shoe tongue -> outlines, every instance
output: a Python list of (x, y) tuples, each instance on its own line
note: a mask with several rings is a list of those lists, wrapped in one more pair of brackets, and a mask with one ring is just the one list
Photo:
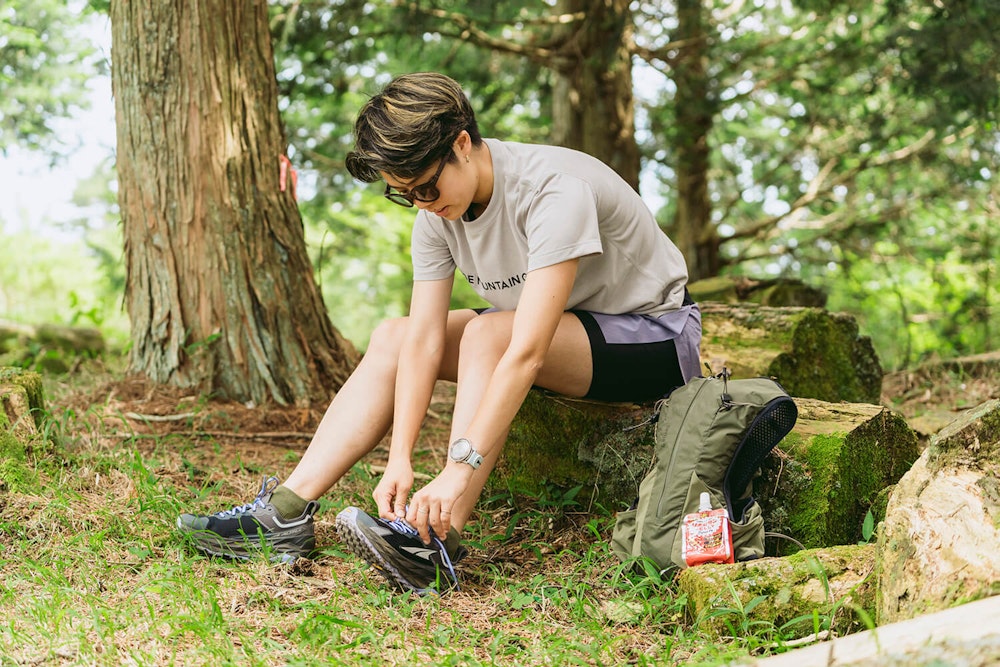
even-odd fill
[(468, 551), (460, 544), (460, 535), (454, 527), (450, 527), (446, 538), (444, 542), (447, 553), (453, 564), (456, 563), (467, 555)]

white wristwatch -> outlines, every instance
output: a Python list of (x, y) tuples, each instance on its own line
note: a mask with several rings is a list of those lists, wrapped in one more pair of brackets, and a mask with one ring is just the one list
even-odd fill
[(481, 464), (484, 458), (474, 448), (471, 442), (465, 438), (458, 438), (450, 445), (449, 452), (449, 456), (450, 460), (460, 463), (466, 463), (476, 470)]

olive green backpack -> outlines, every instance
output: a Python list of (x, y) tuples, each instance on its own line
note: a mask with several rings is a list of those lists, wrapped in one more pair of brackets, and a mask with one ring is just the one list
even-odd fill
[(662, 570), (687, 567), (681, 556), (681, 522), (685, 515), (698, 511), (700, 493), (708, 491), (714, 508), (726, 507), (732, 529), (736, 561), (758, 558), (764, 555), (764, 530), (761, 509), (752, 494), (752, 479), (763, 459), (793, 427), (797, 418), (796, 405), (778, 382), (768, 378), (729, 380), (729, 371), (725, 370), (718, 375), (696, 378), (674, 391), (658, 405), (654, 441), (654, 466), (640, 484), (638, 499), (630, 510), (618, 513), (612, 539), (613, 550), (624, 560), (641, 556), (651, 559)]

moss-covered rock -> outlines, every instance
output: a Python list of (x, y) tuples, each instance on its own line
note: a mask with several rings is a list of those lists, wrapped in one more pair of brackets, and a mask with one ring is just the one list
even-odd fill
[(652, 456), (653, 426), (647, 423), (654, 413), (654, 404), (607, 403), (574, 399), (534, 390), (529, 393), (512, 425), (500, 462), (487, 483), (490, 490), (510, 489), (535, 495), (552, 486), (565, 490), (582, 485), (587, 491), (585, 495), (615, 510), (632, 503)]
[(919, 456), (918, 437), (899, 415), (882, 406), (867, 404), (837, 404), (796, 398), (799, 415), (795, 428), (764, 463), (754, 487), (762, 508), (768, 530), (789, 535), (809, 548), (851, 544), (860, 540), (865, 516), (869, 510), (880, 512), (885, 500), (885, 490), (897, 482)]
[(45, 405), (43, 385), (41, 376), (37, 373), (14, 367), (0, 367), (0, 386), (9, 385), (19, 387), (23, 390), (28, 410), (36, 428), (40, 430), (44, 417)]
[(860, 335), (857, 323), (852, 316), (816, 308), (776, 308), (759, 306), (703, 303), (701, 307), (703, 324), (702, 361), (715, 370), (727, 366), (735, 377), (776, 377), (792, 396), (830, 401), (878, 403), (881, 395), (882, 369), (870, 339)]
[(768, 558), (726, 565), (702, 565), (684, 570), (678, 576), (679, 591), (687, 596), (691, 614), (701, 630), (713, 636), (730, 636), (742, 627), (750, 631), (753, 623), (773, 623), (776, 628), (791, 624), (786, 630), (794, 632), (796, 619), (805, 619), (800, 628), (801, 635), (814, 633), (813, 612), (817, 614), (824, 626), (840, 634), (864, 629), (866, 618), (874, 618), (875, 594), (875, 545), (849, 545), (805, 551), (784, 558)]

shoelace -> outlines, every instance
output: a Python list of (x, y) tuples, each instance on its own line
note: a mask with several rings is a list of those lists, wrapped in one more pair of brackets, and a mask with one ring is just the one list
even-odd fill
[(261, 507), (265, 506), (264, 498), (270, 494), (280, 483), (278, 478), (273, 476), (269, 478), (265, 476), (262, 481), (261, 489), (254, 500), (249, 503), (218, 512), (216, 516), (220, 518), (234, 517)]
[[(431, 542), (438, 550), (442, 558), (443, 563), (449, 576), (456, 590), (459, 590), (458, 578), (445, 544), (431, 529)], [(392, 530), (407, 536), (420, 538), (417, 530), (402, 518), (398, 518), (391, 521), (383, 520)]]

